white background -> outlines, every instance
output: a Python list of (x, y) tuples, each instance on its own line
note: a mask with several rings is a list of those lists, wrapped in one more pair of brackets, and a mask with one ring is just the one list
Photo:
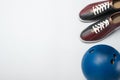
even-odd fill
[(0, 80), (85, 80), (81, 70), (81, 60), (85, 52), (92, 46), (98, 44), (106, 44), (110, 45), (114, 47), (118, 50), (120, 51), (120, 35), (120, 31), (116, 32), (106, 39), (98, 43), (87, 44), (80, 41), (79, 35), (82, 30), (92, 23), (83, 23), (79, 21), (79, 19), (78, 15), (81, 9), (85, 7), (87, 4), (97, 1), (95, 0), (0, 0)]

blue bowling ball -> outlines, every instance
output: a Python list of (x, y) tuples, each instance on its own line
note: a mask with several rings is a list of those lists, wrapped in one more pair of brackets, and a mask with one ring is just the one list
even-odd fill
[(112, 47), (111, 47), (107, 45), (97, 45), (95, 46), (94, 46), (87, 51), (84, 56), (82, 60), (82, 69), (83, 73), (87, 79), (88, 80), (120, 80), (120, 55), (118, 51)]

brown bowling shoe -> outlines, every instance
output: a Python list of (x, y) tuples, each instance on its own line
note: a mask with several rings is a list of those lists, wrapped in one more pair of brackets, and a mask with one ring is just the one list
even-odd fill
[(82, 40), (82, 41), (87, 42), (95, 42), (103, 39), (112, 33), (113, 31), (118, 30), (119, 27), (120, 29), (120, 12), (117, 12), (113, 14), (109, 17), (105, 19), (101, 19), (101, 20), (89, 26), (82, 32), (80, 36)]
[(81, 20), (82, 21), (87, 22), (88, 21), (92, 21), (100, 19), (106, 16), (108, 17), (108, 15), (110, 15), (114, 13), (115, 12), (119, 11), (120, 9), (120, 0), (107, 0), (109, 1), (104, 1), (98, 2), (91, 4), (90, 4), (87, 6), (82, 10), (81, 11), (79, 14), (79, 16)]

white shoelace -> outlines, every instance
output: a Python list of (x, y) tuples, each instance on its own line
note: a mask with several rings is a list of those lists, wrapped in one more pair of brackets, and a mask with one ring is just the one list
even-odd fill
[(102, 3), (98, 5), (93, 7), (94, 16), (95, 15), (100, 14), (102, 12), (108, 9), (109, 7), (110, 9), (110, 3), (109, 2), (105, 2), (103, 3)]
[(93, 26), (92, 27), (93, 30), (96, 34), (100, 32), (106, 28), (107, 26), (108, 28), (109, 23), (110, 25), (109, 20), (108, 21), (107, 19)]

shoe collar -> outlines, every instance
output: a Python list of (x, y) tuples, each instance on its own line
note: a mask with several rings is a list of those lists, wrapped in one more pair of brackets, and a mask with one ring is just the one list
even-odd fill
[(120, 9), (120, 8), (115, 8), (114, 5), (115, 0), (108, 0), (108, 1), (110, 5), (113, 9)]
[(113, 18), (119, 15), (120, 17), (120, 12), (115, 12), (117, 13), (112, 14), (109, 19), (110, 23), (115, 24), (120, 24), (120, 22), (116, 23), (113, 22)]

